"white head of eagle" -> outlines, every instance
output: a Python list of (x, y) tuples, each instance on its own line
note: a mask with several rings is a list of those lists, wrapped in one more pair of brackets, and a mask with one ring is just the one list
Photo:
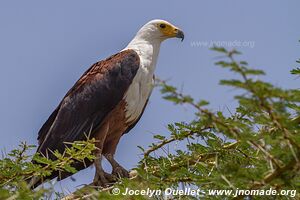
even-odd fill
[(178, 28), (165, 20), (156, 19), (150, 21), (143, 26), (142, 27), (137, 33), (135, 37), (135, 39), (144, 40), (146, 40), (150, 42), (152, 41), (156, 41), (161, 42), (166, 39), (175, 37), (180, 38), (183, 40), (184, 39), (184, 35), (182, 31)]
[[(79, 79), (63, 98), (57, 107), (42, 126), (38, 134), (39, 148), (36, 150), (43, 155), (47, 155), (49, 159), (55, 160), (57, 158), (50, 152), (58, 151), (63, 153), (70, 142), (81, 140), (86, 140), (87, 135), (92, 138), (96, 138), (96, 144), (97, 149), (94, 152), (96, 157), (95, 161), (85, 160), (85, 162), (74, 161), (73, 167), (79, 170), (83, 169), (94, 163), (96, 167), (96, 172), (93, 182), (95, 185), (106, 186), (110, 184), (119, 177), (128, 177), (130, 173), (114, 160), (114, 155), (119, 141), (122, 135), (130, 131), (139, 120), (143, 113), (151, 93), (153, 87), (154, 73), (161, 42), (169, 38), (179, 38), (184, 39), (184, 33), (178, 28), (167, 21), (155, 19), (145, 24), (138, 32), (126, 48), (106, 59), (97, 62), (90, 67)], [(68, 172), (62, 172), (54, 171), (52, 174), (45, 178), (34, 177), (30, 182), (31, 186), (35, 187), (48, 179), (52, 179), (56, 177), (60, 180), (72, 175)], [(104, 155), (112, 166), (112, 173), (104, 172), (101, 165), (101, 159)]]

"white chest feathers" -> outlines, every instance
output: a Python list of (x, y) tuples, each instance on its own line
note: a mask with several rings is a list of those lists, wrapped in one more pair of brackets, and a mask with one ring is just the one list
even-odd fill
[(139, 117), (142, 113), (146, 103), (152, 91), (154, 84), (153, 73), (149, 72), (147, 68), (140, 66), (135, 76), (124, 97), (124, 98), (126, 102), (126, 114), (127, 122), (132, 122), (138, 119)]
[(138, 119), (142, 113), (145, 105), (152, 91), (154, 84), (154, 80), (153, 78), (160, 46), (161, 41), (157, 40), (153, 40), (147, 41), (149, 40), (141, 38), (137, 37), (133, 39), (125, 49), (131, 49), (135, 51), (139, 55), (140, 59), (140, 65), (138, 70), (135, 76), (124, 97), (124, 99), (126, 102), (126, 114), (127, 122), (131, 122)]

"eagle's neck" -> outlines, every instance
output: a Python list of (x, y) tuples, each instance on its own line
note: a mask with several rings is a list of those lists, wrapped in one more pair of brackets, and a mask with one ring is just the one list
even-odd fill
[(161, 41), (157, 39), (152, 39), (148, 37), (142, 37), (141, 35), (137, 34), (124, 50), (127, 49), (131, 49), (137, 52), (140, 57), (141, 66), (144, 67), (153, 75), (156, 65), (159, 52), (160, 48)]

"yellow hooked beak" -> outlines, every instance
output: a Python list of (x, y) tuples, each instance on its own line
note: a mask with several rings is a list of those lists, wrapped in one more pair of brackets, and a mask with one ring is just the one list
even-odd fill
[(160, 24), (159, 25), (160, 31), (162, 32), (164, 37), (168, 38), (172, 38), (176, 37), (177, 38), (181, 38), (181, 41), (185, 40), (184, 39), (184, 32), (177, 27), (174, 26), (170, 24), (162, 23)]

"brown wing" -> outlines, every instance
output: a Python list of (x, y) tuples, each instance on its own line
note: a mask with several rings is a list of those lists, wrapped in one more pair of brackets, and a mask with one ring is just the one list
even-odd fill
[(63, 152), (65, 148), (64, 142), (71, 142), (85, 139), (85, 134), (97, 128), (108, 113), (120, 102), (131, 83), (139, 67), (140, 63), (139, 57), (135, 51), (131, 50), (125, 50), (106, 59), (107, 60), (100, 61), (91, 66), (69, 91), (55, 110), (39, 131), (38, 136), (39, 143), (38, 152), (45, 154), (47, 149), (56, 150)]

